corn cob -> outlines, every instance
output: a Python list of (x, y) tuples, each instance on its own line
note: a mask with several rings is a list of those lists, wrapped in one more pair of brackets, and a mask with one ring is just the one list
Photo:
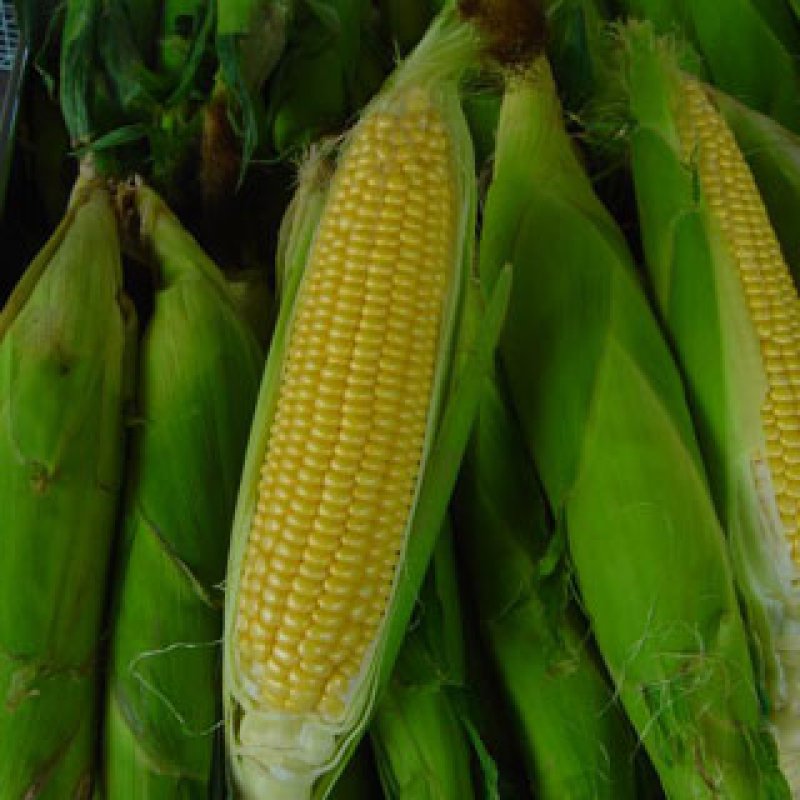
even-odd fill
[(796, 286), (800, 283), (800, 227), (795, 223), (800, 216), (800, 137), (787, 130), (770, 118), (752, 110), (722, 92), (714, 92), (713, 99), (736, 138), (738, 146), (745, 157), (756, 181), (785, 258), (791, 271)]
[(25, 274), (0, 315), (0, 505), (9, 514), (0, 531), (0, 702), (0, 796), (3, 800), (89, 798), (94, 780), (94, 755), (97, 720), (97, 671), (105, 584), (121, 480), (124, 399), (129, 386), (134, 317), (122, 291), (119, 246), (114, 210), (105, 189), (80, 181), (63, 221)]
[(416, 619), (409, 628), (387, 689), (376, 709), (370, 733), (386, 799), (409, 800), (422, 797), (430, 800), (498, 798), (497, 770), (477, 735), (467, 700), (467, 670), (462, 618), (455, 565), (452, 532), (448, 523), (441, 535), (420, 595)]
[(476, 426), (463, 468), (456, 497), (458, 540), (484, 638), (509, 707), (526, 767), (532, 794), (545, 800), (568, 797), (618, 800), (637, 797), (635, 779), (635, 742), (592, 646), (575, 604), (569, 598), (569, 574), (564, 563), (558, 561), (558, 540), (548, 540), (546, 513), (534, 470), (497, 376), (486, 384)]
[(637, 127), (629, 142), (647, 266), (658, 307), (680, 357), (719, 512), (728, 530), (733, 563), (744, 599), (768, 709), (776, 726), (782, 763), (794, 792), (800, 791), (800, 766), (795, 717), (800, 694), (800, 676), (795, 665), (798, 636), (798, 518), (800, 514), (796, 493), (798, 408), (795, 371), (800, 351), (800, 309), (797, 293), (749, 169), (705, 85), (679, 71), (667, 45), (655, 41), (648, 27), (631, 27), (626, 40), (626, 81), (630, 87), (630, 112)]
[(387, 678), (437, 534), (477, 403), (479, 380), (493, 346), (509, 284), (506, 276), (489, 306), (470, 370), (464, 370), (450, 403), (443, 403), (474, 222), (474, 165), (469, 139), (458, 103), (457, 78), (482, 45), (477, 30), (448, 9), (366, 112), (345, 141), (321, 219), (301, 272), (291, 270), (255, 416), (235, 519), (226, 598), (225, 653), (226, 738), (234, 785), (243, 796), (322, 797), (356, 741)]
[(263, 362), (259, 346), (246, 323), (238, 318), (223, 277), (154, 193), (142, 186), (124, 192), (124, 202), (138, 228), (133, 237), (155, 264), (156, 293), (155, 306), (140, 347), (139, 420), (134, 429), (123, 516), (123, 536), (118, 559), (112, 622), (104, 749), (105, 796), (119, 800), (135, 798), (209, 797), (220, 708), (219, 642), (222, 628), (222, 590), (229, 534), (248, 431)]
[(789, 796), (762, 713), (746, 632), (740, 612), (723, 533), (714, 509), (678, 371), (635, 276), (633, 263), (618, 228), (593, 193), (562, 126), (559, 106), (546, 65), (541, 62), (531, 78), (512, 82), (501, 113), (494, 178), (485, 207), (480, 254), (481, 277), (490, 287), (497, 268), (508, 262), (515, 264), (514, 287), (500, 349), (514, 407), (561, 534), (565, 536), (584, 609), (625, 711), (652, 761), (668, 797), (780, 798)]

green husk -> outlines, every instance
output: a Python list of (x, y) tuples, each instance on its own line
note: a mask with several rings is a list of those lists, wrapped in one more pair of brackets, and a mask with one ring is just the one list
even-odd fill
[(0, 505), (8, 516), (0, 531), (0, 744), (0, 794), (5, 798), (71, 799), (88, 797), (95, 778), (99, 652), (109, 559), (120, 490), (123, 452), (123, 412), (130, 387), (135, 318), (124, 294), (116, 220), (107, 190), (83, 179), (77, 184), (64, 220), (26, 272), (0, 315)]
[(648, 26), (631, 26), (625, 37), (625, 81), (629, 89), (629, 110), (634, 125), (630, 140), (630, 152), (647, 268), (657, 305), (676, 350), (684, 375), (718, 510), (728, 532), (732, 562), (743, 598), (763, 704), (776, 726), (781, 758), (795, 792), (800, 782), (794, 702), (800, 682), (794, 661), (799, 626), (797, 589), (791, 584), (794, 573), (777, 511), (762, 500), (760, 486), (765, 482), (753, 464), (753, 457), (765, 447), (760, 415), (766, 382), (759, 346), (744, 300), (738, 270), (703, 191), (696, 163), (683, 157), (675, 116), (682, 99), (681, 76), (668, 45), (655, 39)]
[(380, 800), (383, 796), (369, 740), (365, 738), (361, 742), (340, 777), (331, 791), (330, 800)]
[(531, 75), (510, 82), (500, 121), (494, 180), (486, 200), (480, 254), (481, 279), (490, 287), (499, 268), (510, 261), (515, 267), (514, 287), (500, 349), (514, 407), (556, 522), (556, 536), (565, 536), (583, 607), (621, 702), (653, 764), (668, 797), (788, 798), (772, 737), (767, 731), (722, 529), (716, 516), (677, 369), (639, 284), (622, 235), (594, 194), (565, 133), (548, 69), (542, 61)]
[(220, 71), (218, 79), (230, 114), (237, 118), (237, 131), (242, 138), (241, 175), (246, 168), (259, 143), (263, 124), (260, 119), (263, 114), (262, 101), (258, 95), (282, 54), (286, 44), (287, 30), (294, 13), (295, 0), (215, 0), (217, 7), (216, 47)]
[[(285, 53), (270, 84), (267, 114), (274, 150), (279, 153), (302, 149), (325, 133), (338, 132), (352, 112), (358, 110), (354, 102), (356, 91), (356, 77), (364, 47), (363, 40), (371, 35), (368, 27), (372, 9), (368, 0), (316, 0), (299, 9), (295, 23), (290, 32)], [(373, 78), (372, 92), (378, 88), (384, 76), (380, 72)], [(370, 94), (369, 87), (360, 87), (359, 95)]]
[(155, 306), (141, 343), (137, 413), (128, 472), (112, 619), (104, 755), (105, 795), (110, 798), (204, 798), (211, 796), (213, 762), (219, 734), (221, 682), (220, 657), (224, 576), (230, 527), (249, 426), (264, 357), (251, 329), (240, 317), (222, 274), (185, 231), (157, 195), (145, 187), (130, 188), (124, 201), (140, 227), (134, 235), (153, 262), (156, 287)]
[(754, 111), (722, 92), (714, 92), (714, 100), (731, 128), (757, 182), (760, 193), (768, 211), (773, 227), (780, 242), (783, 254), (792, 272), (796, 285), (800, 285), (800, 225), (796, 224), (800, 216), (800, 137), (784, 128), (769, 117)]
[[(385, 796), (399, 800), (447, 800), (451, 798), (498, 798), (497, 770), (479, 738), (468, 707), (466, 654), (451, 531), (447, 524), (439, 539), (431, 564), (421, 590), (415, 619), (411, 623), (387, 688), (381, 699), (369, 728)], [(480, 772), (485, 786), (474, 782)], [(473, 745), (479, 748), (473, 757)]]
[(586, 798), (617, 800), (637, 797), (635, 781), (635, 741), (592, 646), (590, 635), (570, 593), (570, 570), (565, 562), (564, 541), (550, 538), (544, 502), (518, 427), (496, 378), (486, 383), (477, 423), (464, 465), (456, 497), (458, 538), (482, 633), (515, 725), (533, 796), (552, 800)]
[(781, 0), (726, 0), (723, 14), (718, 0), (615, 0), (619, 13), (651, 21), (659, 33), (678, 34), (687, 38), (699, 50), (707, 69), (707, 75), (715, 85), (756, 110), (769, 115), (791, 130), (800, 133), (800, 78), (796, 61), (800, 51), (800, 30), (795, 24), (775, 24), (776, 17), (789, 18), (775, 7)]
[(379, 0), (378, 5), (385, 36), (399, 55), (404, 55), (410, 52), (420, 41), (437, 13), (441, 11), (447, 0), (418, 0), (411, 2), (404, 0)]
[[(471, 264), (471, 234), (475, 221), (475, 184), (473, 156), (466, 124), (459, 106), (457, 80), (480, 48), (480, 38), (472, 26), (463, 25), (452, 10), (439, 18), (414, 54), (395, 73), (361, 119), (413, 86), (429, 87), (456, 149), (452, 155), (457, 197), (457, 253), (453, 261), (452, 291), (446, 305), (420, 477), (397, 580), (382, 630), (345, 723), (334, 730), (310, 719), (314, 740), (288, 736), (275, 748), (269, 743), (270, 719), (250, 701), (236, 671), (233, 630), (241, 566), (256, 498), (257, 483), (277, 399), (279, 381), (296, 295), (304, 277), (300, 269), (283, 269), (286, 279), (278, 322), (264, 375), (246, 460), (236, 515), (228, 572), (224, 662), (226, 739), (234, 793), (250, 799), (265, 795), (289, 798), (325, 797), (351, 755), (390, 676), (445, 513), (477, 405), (482, 378), (488, 368), (501, 324), (509, 289), (510, 275), (504, 273), (489, 303), (467, 367), (461, 372), (453, 393), (449, 392), (452, 353), (457, 346), (461, 300)], [(307, 248), (301, 235), (296, 248), (292, 244), (286, 249), (288, 264), (305, 264)], [(304, 745), (305, 740), (318, 745), (316, 753)], [(328, 753), (322, 761), (317, 754), (322, 746)]]

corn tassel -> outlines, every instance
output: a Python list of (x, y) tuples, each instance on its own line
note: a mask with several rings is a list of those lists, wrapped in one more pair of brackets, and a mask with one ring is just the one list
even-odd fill
[(263, 362), (260, 348), (247, 324), (239, 318), (223, 277), (152, 191), (140, 186), (127, 191), (123, 199), (139, 228), (133, 235), (155, 265), (156, 291), (155, 306), (140, 347), (139, 405), (128, 472), (112, 621), (104, 751), (105, 796), (112, 798), (173, 798), (178, 789), (183, 797), (209, 798), (221, 715), (220, 639), (222, 627), (222, 588), (231, 522), (250, 421)]
[(800, 627), (798, 584), (798, 520), (794, 459), (798, 413), (794, 374), (799, 356), (800, 303), (753, 178), (707, 88), (679, 71), (667, 45), (655, 41), (649, 28), (631, 26), (626, 39), (626, 81), (630, 88), (630, 112), (636, 124), (630, 147), (647, 266), (658, 307), (678, 353), (686, 381), (718, 509), (728, 531), (733, 563), (744, 599), (753, 646), (758, 662), (760, 687), (775, 726), (782, 763), (794, 792), (800, 791), (800, 762), (795, 719), (800, 690), (800, 675), (796, 667)]
[(134, 316), (123, 293), (117, 225), (108, 191), (81, 180), (62, 223), (30, 266), (0, 315), (0, 507), (9, 515), (0, 532), (0, 657), (0, 798), (54, 800), (89, 798), (94, 782), (100, 635), (109, 558), (121, 480), (123, 448), (123, 409), (131, 375)]
[(480, 254), (481, 278), (489, 285), (501, 264), (515, 264), (515, 282), (500, 350), (512, 401), (561, 535), (565, 535), (585, 611), (624, 708), (653, 763), (668, 797), (776, 798), (789, 796), (762, 712), (746, 632), (740, 613), (724, 536), (713, 505), (679, 375), (638, 282), (623, 237), (594, 194), (566, 135), (547, 66), (541, 62), (531, 78), (511, 82), (501, 117), (494, 178), (486, 203)]

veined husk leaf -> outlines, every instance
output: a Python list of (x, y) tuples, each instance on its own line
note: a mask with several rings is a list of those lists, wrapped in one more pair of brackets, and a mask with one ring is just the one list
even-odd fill
[(753, 110), (724, 93), (716, 91), (714, 95), (714, 100), (734, 134), (758, 185), (759, 191), (768, 211), (770, 219), (781, 245), (782, 252), (791, 270), (796, 284), (800, 286), (800, 226), (796, 223), (800, 216), (800, 138), (769, 117)]
[[(479, 396), (481, 378), (489, 363), (502, 320), (511, 277), (505, 271), (489, 304), (468, 367), (462, 371), (451, 398), (445, 403), (451, 372), (451, 356), (457, 345), (461, 302), (471, 263), (471, 237), (475, 220), (475, 182), (472, 149), (458, 99), (457, 78), (481, 45), (473, 27), (460, 23), (453, 10), (439, 19), (415, 53), (400, 67), (365, 112), (362, 121), (374, 111), (388, 107), (410, 88), (426, 87), (442, 118), (456, 152), (451, 153), (457, 200), (456, 246), (439, 348), (421, 470), (412, 511), (387, 613), (341, 726), (328, 726), (320, 719), (304, 720), (305, 732), (295, 741), (291, 736), (273, 748), (266, 737), (271, 725), (267, 714), (255, 707), (236, 669), (234, 626), (241, 568), (256, 499), (259, 469), (262, 464), (280, 384), (280, 377), (297, 295), (302, 292), (303, 272), (289, 268), (279, 316), (255, 414), (234, 523), (226, 599), (224, 668), (226, 740), (234, 790), (249, 799), (267, 793), (286, 798), (325, 797), (364, 730), (376, 700), (388, 681), (447, 506)], [(281, 765), (289, 758), (302, 766), (289, 770)]]
[(655, 767), (668, 797), (786, 797), (788, 790), (777, 765), (774, 741), (767, 730), (723, 532), (713, 505), (679, 375), (638, 280), (622, 235), (594, 194), (565, 133), (547, 65), (540, 61), (532, 75), (510, 83), (500, 121), (494, 180), (486, 200), (480, 258), (482, 278), (490, 287), (498, 266), (510, 261), (515, 267), (515, 281), (500, 349), (514, 407), (561, 535), (565, 535), (583, 607), (622, 704)]
[(446, 800), (450, 798), (498, 798), (497, 770), (479, 737), (475, 723), (470, 718), (466, 655), (452, 532), (447, 519), (419, 595), (415, 617), (410, 624), (389, 683), (378, 704), (369, 729), (385, 796), (399, 800)]
[(262, 351), (247, 323), (239, 316), (223, 276), (153, 191), (141, 185), (127, 190), (125, 201), (138, 227), (133, 236), (152, 262), (156, 287), (154, 308), (140, 347), (137, 418), (134, 423), (113, 602), (104, 745), (104, 792), (110, 798), (198, 798), (212, 797), (213, 761), (220, 737), (221, 701), (220, 643), (222, 628), (223, 587), (230, 529), (247, 438), (263, 363)]
[(788, 17), (788, 13), (777, 8), (781, 0), (725, 0), (724, 13), (717, 0), (614, 0), (621, 14), (651, 21), (659, 33), (676, 34), (686, 37), (699, 51), (707, 69), (707, 75), (716, 86), (757, 110), (767, 114), (795, 132), (800, 132), (800, 103), (796, 100), (800, 89), (800, 74), (797, 69), (796, 59), (800, 53), (800, 31)]
[(499, 374), (486, 382), (478, 418), (462, 471), (455, 502), (459, 543), (482, 634), (513, 719), (533, 795), (543, 798), (607, 798), (617, 800), (636, 797), (635, 774), (635, 740), (591, 642), (591, 637), (570, 594), (570, 574), (565, 560), (564, 543), (550, 537), (544, 501), (518, 425), (501, 388)]
[(647, 268), (661, 316), (679, 355), (718, 511), (727, 529), (732, 562), (744, 604), (764, 706), (775, 724), (782, 763), (793, 786), (800, 777), (794, 705), (799, 689), (796, 659), (800, 601), (793, 580), (795, 574), (774, 500), (764, 502), (758, 486), (772, 492), (770, 477), (754, 464), (755, 455), (766, 450), (760, 410), (768, 386), (756, 334), (750, 319), (738, 273), (739, 268), (704, 193), (696, 162), (684, 155), (678, 132), (676, 111), (684, 101), (680, 75), (668, 46), (655, 40), (649, 27), (631, 27), (625, 40), (626, 76), (633, 127), (630, 149)]
[(107, 189), (80, 179), (63, 221), (28, 269), (0, 314), (0, 505), (8, 516), (0, 531), (0, 793), (5, 798), (37, 797), (46, 800), (88, 798), (94, 781), (101, 626), (106, 596), (106, 581), (121, 483), (125, 402), (130, 391), (135, 318), (122, 289), (122, 275), (116, 219)]

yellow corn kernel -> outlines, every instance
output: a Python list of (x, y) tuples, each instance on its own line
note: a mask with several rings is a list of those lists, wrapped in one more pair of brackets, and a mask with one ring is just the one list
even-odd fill
[(765, 437), (766, 452), (755, 455), (755, 462), (769, 465), (776, 503), (795, 563), (800, 565), (800, 469), (800, 381), (800, 304), (795, 286), (752, 175), (731, 132), (697, 80), (687, 77), (684, 81), (684, 99), (678, 116), (679, 132), (684, 158), (696, 161), (702, 188), (738, 267), (745, 299), (760, 346), (768, 387), (761, 413)]
[(250, 528), (236, 612), (236, 658), (255, 702), (280, 714), (316, 714), (331, 723), (342, 719), (384, 618), (415, 493), (429, 413), (449, 279), (456, 246), (456, 166), (449, 157), (446, 129), (426, 92), (415, 87), (362, 120), (342, 157), (309, 257), (292, 324), (274, 419), (261, 472), (257, 508)]

